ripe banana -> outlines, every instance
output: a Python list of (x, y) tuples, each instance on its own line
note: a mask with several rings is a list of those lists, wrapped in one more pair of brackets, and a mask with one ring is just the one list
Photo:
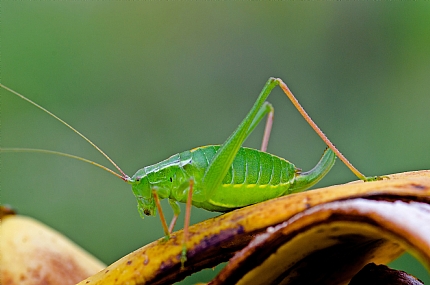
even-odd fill
[(16, 215), (5, 215), (1, 217), (0, 240), (0, 276), (1, 284), (8, 285), (20, 284), (25, 285), (41, 284), (52, 285), (60, 284), (65, 285), (70, 284), (74, 284), (92, 275), (105, 268), (104, 264), (65, 237), (59, 233), (38, 221), (28, 217)]

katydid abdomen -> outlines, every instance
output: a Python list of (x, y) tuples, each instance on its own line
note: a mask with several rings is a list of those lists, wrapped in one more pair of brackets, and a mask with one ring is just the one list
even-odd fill
[(129, 182), (138, 201), (139, 213), (147, 215), (154, 215), (155, 204), (147, 203), (152, 200), (152, 189), (156, 189), (158, 195), (160, 199), (168, 198), (174, 201), (186, 202), (190, 179), (194, 181), (192, 205), (211, 211), (224, 212), (256, 203), (307, 189), (322, 179), (334, 164), (336, 156), (330, 149), (326, 150), (320, 161), (311, 171), (303, 172), (292, 163), (284, 159), (266, 152), (244, 147), (240, 148), (221, 184), (209, 196), (203, 179), (204, 173), (220, 147), (219, 145), (209, 145), (180, 153), (156, 164), (138, 170)]

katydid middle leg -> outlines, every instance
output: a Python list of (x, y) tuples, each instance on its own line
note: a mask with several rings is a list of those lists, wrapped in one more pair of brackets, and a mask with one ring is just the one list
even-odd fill
[(187, 194), (186, 208), (184, 224), (183, 237), (182, 249), (181, 256), (181, 268), (183, 268), (184, 264), (187, 259), (186, 254), (186, 245), (188, 241), (188, 232), (191, 214), (192, 202), (192, 197), (194, 184), (194, 180), (190, 179), (189, 183), (188, 196)]
[[(160, 201), (155, 188), (153, 188), (152, 192), (158, 212), (159, 212), (160, 218), (165, 235), (165, 239), (167, 240), (169, 239), (175, 225), (178, 217), (180, 213), (180, 208), (178, 202), (170, 199), (168, 201), (174, 212), (174, 215), (170, 224), (168, 228), (165, 217), (161, 206)], [(188, 191), (187, 196), (185, 216), (184, 224), (183, 237), (181, 256), (181, 266), (183, 269), (186, 259), (186, 246), (188, 239), (188, 232), (190, 220), (192, 204), (192, 196), (194, 183), (194, 179), (190, 179)]]
[(168, 201), (173, 211), (174, 216), (173, 217), (171, 222), (169, 226), (169, 231), (170, 233), (173, 232), (174, 227), (176, 223), (178, 217), (181, 211), (180, 206), (178, 201), (174, 200), (169, 198)]

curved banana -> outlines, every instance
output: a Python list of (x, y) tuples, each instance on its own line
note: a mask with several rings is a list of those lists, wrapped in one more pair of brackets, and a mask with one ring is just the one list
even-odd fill
[[(263, 284), (280, 281), (286, 281), (281, 284), (294, 284), (295, 278), (302, 278), (313, 275), (323, 278), (334, 277), (332, 284), (344, 284), (364, 265), (370, 262), (385, 263), (391, 261), (405, 250), (413, 251), (430, 269), (430, 235), (428, 231), (430, 223), (430, 170), (392, 175), (382, 181), (348, 183), (285, 196), (233, 211), (190, 227), (185, 268), (181, 269), (181, 252), (182, 230), (172, 234), (172, 238), (167, 241), (160, 239), (129, 254), (95, 275), (78, 284), (170, 284), (204, 268), (210, 268), (232, 257), (227, 266), (210, 284), (250, 284), (259, 281)], [(329, 256), (342, 257), (341, 261), (331, 266), (327, 261)], [(323, 274), (319, 274), (322, 265), (327, 269)]]

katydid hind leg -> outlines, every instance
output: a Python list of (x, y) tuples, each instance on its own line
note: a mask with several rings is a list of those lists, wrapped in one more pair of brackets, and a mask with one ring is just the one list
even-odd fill
[[(275, 78), (270, 78), (267, 82), (253, 106), (245, 118), (233, 133), (219, 149), (206, 170), (203, 179), (206, 197), (210, 197), (213, 192), (221, 184), (239, 149), (259, 120), (255, 119), (265, 110), (261, 110), (264, 105), (265, 107), (265, 101), (274, 87), (279, 84)], [(260, 116), (260, 120), (264, 116)]]
[(263, 138), (261, 148), (260, 150), (264, 152), (266, 152), (273, 124), (274, 114), (274, 109), (270, 103), (266, 102), (270, 108), (270, 110), (268, 114), (267, 115), (266, 123)]
[(360, 179), (364, 181), (370, 181), (381, 180), (385, 177), (374, 176), (376, 177), (366, 177), (351, 164), (346, 158), (334, 145), (315, 123), (307, 113), (287, 86), (279, 77), (276, 80), (286, 95), (292, 103), (302, 116), (313, 129), (320, 137), (326, 144), (353, 173)]
[(258, 111), (256, 115), (248, 129), (247, 133), (246, 134), (246, 138), (250, 135), (265, 116), (268, 116), (266, 123), (265, 130), (265, 134), (269, 133), (270, 136), (271, 124), (271, 122), (269, 122), (269, 116), (271, 116), (273, 122), (273, 117), (274, 109), (272, 105), (268, 102), (266, 100)]
[(264, 132), (263, 138), (262, 140), (261, 151), (266, 152), (269, 140), (272, 127), (273, 124), (274, 110), (273, 106), (268, 102), (266, 101), (260, 109), (259, 109), (257, 114), (251, 124), (246, 135), (246, 138), (250, 135), (263, 118), (267, 116)]

